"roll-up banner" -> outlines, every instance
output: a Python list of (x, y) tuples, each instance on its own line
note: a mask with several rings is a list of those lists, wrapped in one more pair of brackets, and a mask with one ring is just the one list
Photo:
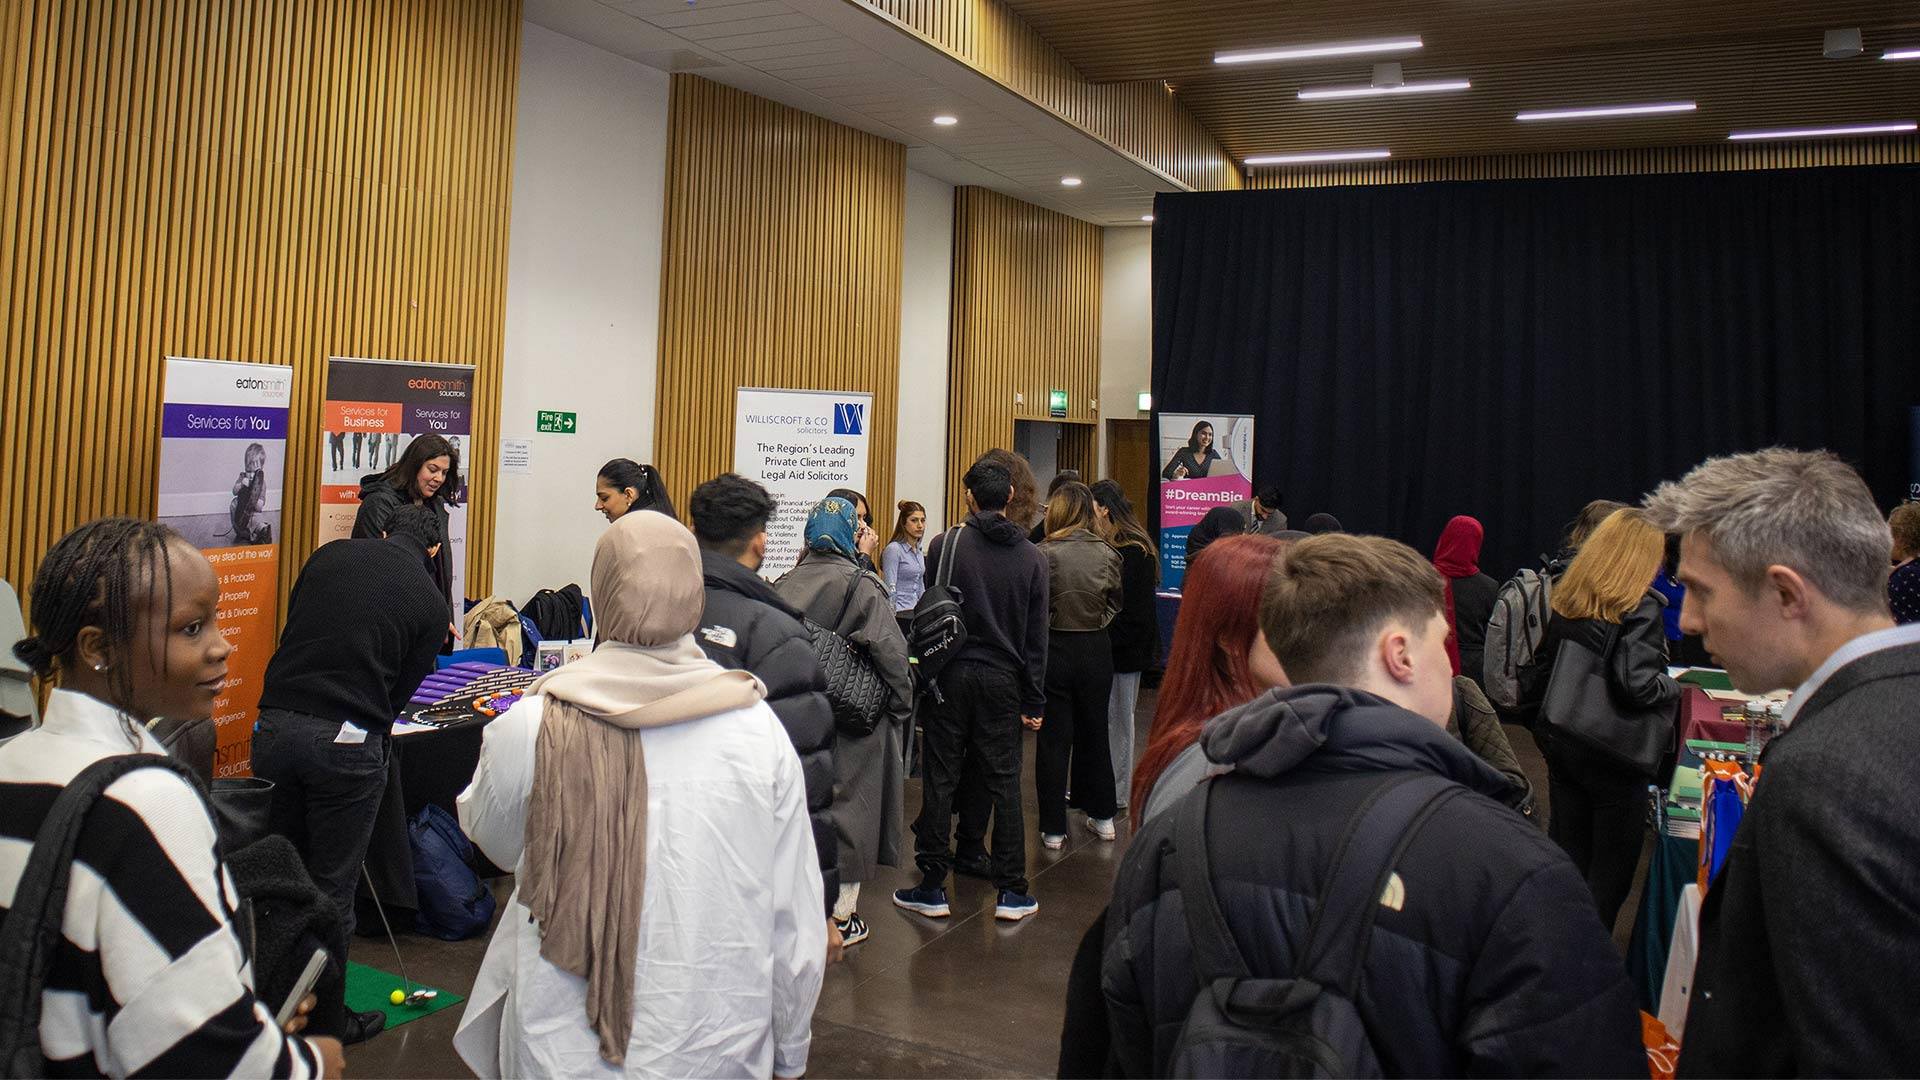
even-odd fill
[(292, 371), (291, 367), (167, 356), (159, 465), (158, 518), (202, 550), (212, 565), (220, 590), (217, 612), (219, 630), (231, 647), (227, 679), (212, 707), (216, 734), (215, 777), (241, 776), (250, 773), (250, 738), (265, 670), (276, 644), (278, 573)]
[(761, 574), (773, 580), (796, 564), (804, 546), (804, 526), (811, 507), (835, 488), (867, 490), (872, 394), (855, 392), (751, 388), (737, 389), (733, 471), (764, 486), (778, 504), (768, 527), (768, 545)]
[(430, 433), (448, 438), (459, 456), (459, 488), (441, 491), (449, 509), (449, 551), (446, 555), (452, 575), (450, 610), (464, 612), (468, 509), (466, 487), (471, 470), (473, 366), (467, 365), (336, 357), (329, 358), (323, 418), (321, 487), (317, 544), (350, 537), (363, 489), (396, 464), (414, 439)]
[(1163, 413), (1159, 416), (1158, 446), (1162, 587), (1180, 589), (1185, 576), (1187, 535), (1212, 508), (1251, 501), (1252, 485), (1254, 419), (1251, 415)]

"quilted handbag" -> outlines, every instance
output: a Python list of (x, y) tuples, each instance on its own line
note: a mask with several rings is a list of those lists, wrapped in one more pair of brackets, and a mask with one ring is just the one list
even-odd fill
[[(843, 736), (857, 738), (871, 734), (883, 720), (890, 692), (868, 650), (831, 629), (807, 619), (803, 621), (809, 634), (813, 650), (827, 684), (826, 693), (832, 709), (837, 730)], [(843, 620), (863, 574), (857, 570), (851, 577), (835, 625)]]

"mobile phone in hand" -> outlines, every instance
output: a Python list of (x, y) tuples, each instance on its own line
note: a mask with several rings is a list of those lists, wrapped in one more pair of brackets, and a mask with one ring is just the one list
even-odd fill
[(324, 948), (316, 948), (295, 984), (276, 1015), (275, 1025), (282, 1029), (294, 1016), (299, 1004), (311, 991), (326, 966), (328, 954)]

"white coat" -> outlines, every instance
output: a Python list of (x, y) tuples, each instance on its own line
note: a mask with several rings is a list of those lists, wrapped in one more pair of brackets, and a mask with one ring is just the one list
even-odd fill
[[(811, 1020), (825, 967), (826, 935), (821, 881), (797, 755), (770, 707), (760, 702), (746, 709), (642, 732), (648, 777), (647, 860), (631, 1035), (623, 1069), (603, 1061), (585, 1011), (585, 981), (548, 963), (539, 953), (539, 931), (515, 891), (495, 931), (453, 1043), (463, 1059), (480, 1077), (612, 1077), (797, 1076), (807, 1068)], [(460, 824), (496, 865), (519, 868), (544, 698), (531, 695), (487, 727), (475, 779), (459, 798)]]

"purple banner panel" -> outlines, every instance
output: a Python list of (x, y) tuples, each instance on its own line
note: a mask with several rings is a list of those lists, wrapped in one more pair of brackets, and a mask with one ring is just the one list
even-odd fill
[(405, 432), (419, 434), (466, 435), (471, 434), (470, 415), (466, 401), (456, 402), (423, 404), (416, 402), (405, 402), (406, 413), (402, 428)]
[(284, 440), (287, 436), (288, 409), (225, 405), (166, 403), (163, 410), (162, 434), (167, 438), (220, 438), (242, 440)]

